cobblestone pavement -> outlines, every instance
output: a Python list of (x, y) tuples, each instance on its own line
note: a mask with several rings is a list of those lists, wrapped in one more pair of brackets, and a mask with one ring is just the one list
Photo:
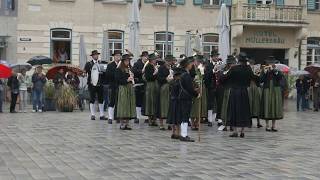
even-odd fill
[[(55, 112), (37, 113), (0, 114), (0, 179), (19, 179), (23, 180), (36, 179), (51, 179), (56, 180), (69, 179), (74, 180), (91, 179), (98, 180), (102, 179), (111, 180), (116, 179), (163, 180), (170, 179), (174, 180), (185, 179), (191, 180), (206, 179), (210, 180), (223, 179), (320, 179), (320, 114), (312, 112), (296, 112), (291, 101), (290, 108), (286, 108), (286, 118), (278, 123), (279, 133), (273, 133), (267, 132), (263, 129), (252, 128), (247, 130), (245, 139), (238, 138), (234, 139), (228, 137), (229, 132), (217, 132), (217, 127), (209, 128), (205, 126), (201, 134), (201, 142), (187, 143), (169, 139), (170, 132), (149, 127), (142, 122), (138, 125), (134, 125), (134, 130), (129, 132), (120, 131), (117, 124), (107, 125), (105, 121), (89, 121), (88, 112), (60, 113)], [(197, 133), (192, 131), (191, 136), (197, 138)]]

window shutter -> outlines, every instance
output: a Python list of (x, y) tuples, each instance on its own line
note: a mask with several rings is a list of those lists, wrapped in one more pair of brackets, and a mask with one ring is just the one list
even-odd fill
[(202, 5), (203, 4), (203, 0), (193, 0), (194, 5)]
[(248, 3), (251, 4), (256, 4), (256, 0), (248, 0)]
[(180, 5), (184, 5), (185, 4), (185, 0), (175, 0), (175, 4)]
[(144, 0), (145, 3), (155, 3), (155, 0)]
[(276, 2), (276, 5), (281, 6), (285, 5), (284, 4), (284, 0), (276, 0), (275, 4)]
[(316, 9), (315, 4), (315, 0), (308, 0), (307, 2), (307, 6), (308, 10), (315, 10)]
[(221, 1), (223, 5), (223, 3), (226, 4), (226, 6), (232, 6), (232, 0), (223, 0)]

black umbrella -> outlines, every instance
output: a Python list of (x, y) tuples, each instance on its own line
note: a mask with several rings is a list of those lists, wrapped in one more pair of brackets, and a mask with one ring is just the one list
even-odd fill
[(32, 58), (27, 61), (27, 63), (31, 64), (32, 66), (39, 65), (48, 64), (52, 64), (52, 59), (48, 57), (44, 56), (36, 56)]

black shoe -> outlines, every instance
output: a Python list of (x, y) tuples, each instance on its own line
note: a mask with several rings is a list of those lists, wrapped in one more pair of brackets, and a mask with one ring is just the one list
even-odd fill
[(244, 132), (243, 134), (242, 132), (240, 135), (241, 138), (244, 138), (245, 136)]
[(17, 113), (17, 111), (10, 111), (10, 113)]
[(318, 112), (318, 109), (315, 109), (314, 112)]
[(124, 128), (124, 130), (132, 130), (132, 128), (126, 125)]
[(108, 124), (112, 124), (112, 119), (109, 119), (108, 122)]
[(257, 128), (259, 128), (263, 127), (260, 123), (259, 125), (258, 123)]
[(191, 124), (189, 120), (188, 125), (188, 127), (191, 127)]
[(227, 127), (224, 127), (223, 131), (227, 131)]
[(159, 129), (163, 131), (167, 130), (164, 128), (166, 127), (161, 126)]
[(187, 136), (185, 137), (180, 137), (180, 141), (187, 142), (196, 142), (194, 140)]
[(228, 136), (230, 137), (238, 137), (238, 133), (234, 133), (230, 135)]
[(217, 126), (219, 127), (224, 124), (222, 123), (218, 123)]
[(172, 130), (172, 127), (170, 126), (169, 125), (167, 129), (169, 130)]
[(96, 120), (95, 116), (91, 116), (91, 120)]
[(149, 126), (156, 127), (159, 125), (155, 122), (153, 122), (149, 124)]
[(267, 132), (271, 132), (271, 129), (270, 128), (266, 128), (266, 130)]
[(230, 127), (230, 131), (233, 132), (234, 131), (233, 127)]
[(147, 119), (143, 122), (145, 123), (149, 123), (149, 120)]
[(171, 137), (171, 139), (180, 139), (180, 137), (181, 136), (177, 135), (172, 134)]
[(274, 132), (278, 132), (278, 130), (274, 128), (271, 128), (271, 131)]
[(194, 127), (190, 129), (193, 131), (198, 131), (200, 129), (196, 127)]
[(104, 116), (100, 116), (100, 120), (109, 120)]
[(212, 122), (208, 122), (208, 127), (212, 127), (213, 125), (213, 123)]
[(139, 124), (139, 119), (136, 118), (134, 121), (135, 124)]

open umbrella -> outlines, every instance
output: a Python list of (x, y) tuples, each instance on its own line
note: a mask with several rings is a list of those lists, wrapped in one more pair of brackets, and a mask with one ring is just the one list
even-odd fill
[(314, 64), (312, 64), (306, 67), (304, 70), (308, 71), (313, 77), (317, 77), (317, 73), (320, 72), (320, 64), (316, 63)]
[(133, 55), (135, 59), (135, 60), (139, 57), (140, 51), (139, 39), (140, 31), (140, 17), (139, 4), (138, 0), (134, 0), (132, 1), (131, 12), (129, 18), (129, 48)]
[(16, 63), (18, 64), (13, 64), (10, 66), (12, 70), (17, 72), (21, 73), (22, 70), (24, 70), (28, 71), (32, 69), (32, 65), (28, 63)]
[(12, 69), (10, 67), (3, 64), (0, 64), (0, 78), (9, 78), (12, 74)]
[(284, 73), (289, 73), (290, 69), (290, 67), (284, 64), (283, 64), (277, 63), (279, 64), (275, 64), (277, 70), (278, 70)]
[(83, 75), (84, 71), (79, 68), (79, 67), (69, 64), (58, 64), (60, 65), (55, 65), (55, 66), (49, 69), (46, 75), (48, 79), (54, 79), (55, 75), (57, 74), (60, 69), (64, 69), (65, 72), (71, 72), (75, 73), (75, 75), (79, 76)]
[(303, 70), (296, 70), (294, 71), (290, 71), (290, 74), (296, 76), (304, 75), (308, 75), (311, 74), (307, 71)]
[(220, 57), (223, 61), (224, 62), (226, 62), (227, 56), (228, 56), (230, 52), (229, 39), (230, 26), (229, 21), (229, 11), (225, 4), (222, 4), (221, 7), (219, 14), (218, 21), (216, 25), (216, 26), (219, 30), (219, 44), (218, 46)]
[(48, 57), (44, 56), (36, 56), (32, 58), (27, 61), (27, 63), (31, 64), (32, 66), (39, 65), (48, 64), (52, 64), (52, 59)]

